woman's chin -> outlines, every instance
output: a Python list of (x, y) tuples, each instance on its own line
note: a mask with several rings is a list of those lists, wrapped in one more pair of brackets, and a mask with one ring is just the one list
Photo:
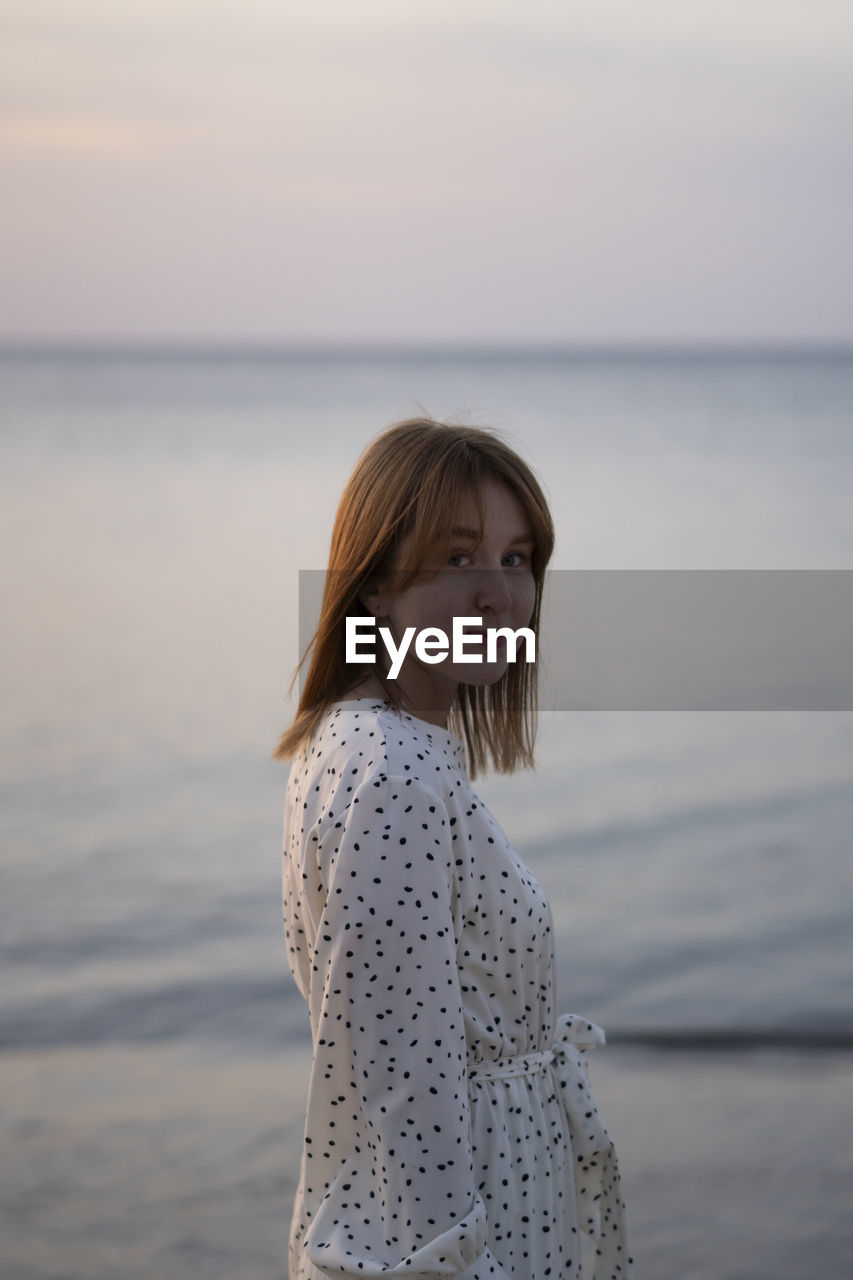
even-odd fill
[(460, 676), (459, 683), (479, 687), (485, 687), (495, 684), (503, 678), (507, 671), (509, 665), (507, 661), (499, 661), (494, 663), (484, 663), (480, 665), (471, 665), (466, 668), (464, 675)]

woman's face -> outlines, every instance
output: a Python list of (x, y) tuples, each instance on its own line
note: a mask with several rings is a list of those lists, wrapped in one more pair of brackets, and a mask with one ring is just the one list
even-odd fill
[[(396, 681), (404, 705), (413, 715), (443, 726), (459, 683), (490, 685), (504, 676), (509, 662), (506, 641), (499, 637), (495, 661), (486, 662), (485, 629), (508, 627), (516, 630), (529, 624), (534, 608), (536, 591), (532, 562), (534, 546), (533, 532), (524, 506), (509, 488), (491, 479), (483, 487), (484, 524), (478, 545), (479, 521), (478, 505), (472, 496), (465, 497), (450, 515), (452, 542), (447, 562), (433, 578), (415, 583), (402, 592), (380, 592), (362, 597), (381, 626), (389, 628), (398, 647), (406, 629), (440, 628), (452, 642), (454, 617), (481, 617), (481, 626), (466, 625), (465, 653), (482, 655), (480, 663), (454, 662), (452, 652), (437, 665), (419, 660), (412, 640)], [(409, 568), (406, 558), (409, 540), (405, 538), (397, 549), (393, 569)], [(383, 670), (389, 670), (387, 652), (377, 632), (376, 652)], [(524, 641), (517, 646), (518, 660), (525, 660)]]

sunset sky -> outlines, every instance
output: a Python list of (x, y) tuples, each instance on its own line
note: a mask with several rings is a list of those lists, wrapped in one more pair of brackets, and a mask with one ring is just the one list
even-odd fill
[(525, 0), (230, 0), (0, 0), (0, 180), (2, 203), (0, 340), (468, 343), (853, 341), (853, 7), (848, 0)]

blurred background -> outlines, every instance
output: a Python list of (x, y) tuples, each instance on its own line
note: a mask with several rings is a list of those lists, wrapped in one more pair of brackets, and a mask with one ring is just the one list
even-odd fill
[[(0, 1273), (16, 1280), (283, 1278), (310, 1054), (307, 1015), (287, 972), (278, 898), (285, 769), (268, 758), (292, 710), (299, 569), (323, 569), (337, 497), (362, 446), (389, 421), (424, 411), (500, 429), (540, 474), (555, 510), (558, 569), (853, 569), (853, 296), (851, 280), (853, 12), (842, 2), (645, 3), (340, 3), (82, 0), (74, 6), (0, 1), (0, 298), (2, 900)], [(560, 1006), (604, 1024), (611, 1044), (591, 1064), (597, 1096), (620, 1149), (638, 1274), (662, 1280), (838, 1280), (853, 1257), (853, 1010), (851, 1006), (853, 716), (848, 712), (582, 712), (544, 717), (536, 773), (483, 781), (480, 791), (552, 897), (558, 937)]]

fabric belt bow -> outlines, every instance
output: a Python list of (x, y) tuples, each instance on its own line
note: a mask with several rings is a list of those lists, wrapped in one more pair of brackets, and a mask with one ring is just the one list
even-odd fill
[(579, 1227), (597, 1241), (593, 1280), (629, 1280), (632, 1274), (632, 1260), (628, 1255), (623, 1203), (620, 1190), (620, 1176), (614, 1145), (605, 1127), (590, 1090), (585, 1052), (605, 1043), (605, 1033), (600, 1027), (577, 1015), (564, 1015), (558, 1020), (553, 1047), (553, 1064), (559, 1083), (575, 1156), (575, 1182)]

